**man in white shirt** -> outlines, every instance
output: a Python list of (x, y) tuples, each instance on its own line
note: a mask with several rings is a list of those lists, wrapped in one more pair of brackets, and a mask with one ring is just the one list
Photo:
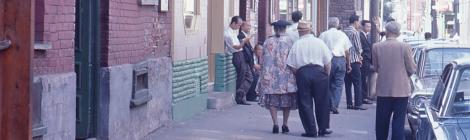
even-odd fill
[(330, 99), (331, 111), (335, 114), (339, 114), (338, 107), (340, 102), (344, 80), (347, 71), (351, 69), (350, 67), (347, 68), (349, 60), (349, 49), (352, 45), (347, 35), (343, 32), (337, 29), (339, 25), (339, 19), (336, 17), (331, 17), (328, 21), (328, 25), (329, 29), (321, 34), (319, 38), (324, 41), (329, 48), (333, 56), (331, 63), (330, 81), (329, 86), (331, 93)]
[(225, 53), (233, 55), (232, 62), (236, 70), (237, 75), (236, 84), (236, 95), (235, 99), (237, 104), (246, 105), (251, 105), (246, 102), (245, 97), (251, 86), (253, 80), (253, 76), (248, 63), (246, 63), (243, 52), (243, 45), (250, 43), (251, 35), (241, 40), (237, 38), (239, 31), (243, 21), (239, 16), (235, 16), (231, 18), (230, 27), (225, 30), (224, 35)]
[(292, 25), (288, 26), (288, 27), (286, 31), (289, 37), (294, 41), (298, 40), (299, 38), (299, 34), (297, 29), (298, 25), (298, 23), (302, 18), (302, 13), (300, 11), (296, 11), (291, 14), (291, 15), (293, 23)]
[[(301, 136), (308, 137), (324, 136), (332, 133), (329, 127), (330, 114), (328, 86), (330, 64), (332, 57), (331, 52), (323, 41), (315, 37), (311, 32), (311, 24), (306, 22), (299, 22), (298, 28), (300, 39), (295, 42), (289, 53), (287, 60), (287, 64), (294, 72), (298, 89), (297, 93), (299, 108), (299, 114), (306, 133)], [(315, 116), (313, 111), (313, 103), (312, 98), (314, 99), (315, 106)], [(319, 125), (317, 130), (315, 124)], [(315, 117), (316, 115), (316, 124), (315, 121)]]

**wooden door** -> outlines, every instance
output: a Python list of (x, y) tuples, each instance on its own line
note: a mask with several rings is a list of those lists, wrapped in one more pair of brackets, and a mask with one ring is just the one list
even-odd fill
[(31, 65), (33, 41), (33, 13), (32, 6), (34, 6), (33, 0), (0, 0), (0, 113), (0, 139), (5, 140), (25, 140), (32, 139), (30, 110), (31, 72)]

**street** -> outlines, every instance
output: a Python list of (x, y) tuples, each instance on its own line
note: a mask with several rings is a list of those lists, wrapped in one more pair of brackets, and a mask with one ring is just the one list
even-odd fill
[[(304, 140), (312, 138), (305, 138), (300, 136), (304, 131), (297, 111), (292, 111), (289, 120), (290, 133), (286, 134), (271, 134), (272, 122), (268, 111), (258, 105), (253, 104), (249, 106), (242, 106), (238, 105), (219, 111), (215, 110), (211, 110), (202, 113), (188, 120), (172, 124), (157, 130), (143, 139), (145, 140), (265, 140), (283, 140), (287, 139), (292, 140)], [(374, 128), (375, 120), (375, 104), (365, 106), (369, 109), (364, 111), (348, 110), (345, 107), (344, 101), (340, 106), (340, 114), (331, 114), (331, 126), (334, 133), (329, 136), (320, 139), (341, 140), (349, 139), (352, 140), (375, 140), (375, 134)], [(278, 120), (282, 123), (282, 113), (278, 111)]]

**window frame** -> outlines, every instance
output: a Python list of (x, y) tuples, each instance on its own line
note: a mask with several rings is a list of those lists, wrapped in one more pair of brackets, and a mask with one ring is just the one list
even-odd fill
[(449, 95), (448, 93), (448, 98), (447, 103), (446, 110), (444, 110), (443, 114), (450, 117), (456, 117), (458, 116), (454, 116), (453, 107), (455, 100), (457, 92), (459, 92), (459, 90), (458, 90), (460, 86), (462, 76), (465, 71), (470, 71), (470, 67), (468, 66), (460, 68), (459, 69), (455, 71), (455, 78), (453, 78), (453, 81), (454, 83), (451, 89), (453, 91), (449, 91), (450, 93)]

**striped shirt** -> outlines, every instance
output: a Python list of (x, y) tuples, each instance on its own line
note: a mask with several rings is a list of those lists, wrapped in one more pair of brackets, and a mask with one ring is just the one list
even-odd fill
[(360, 59), (362, 51), (362, 47), (360, 39), (359, 33), (354, 27), (350, 26), (347, 27), (343, 29), (345, 33), (348, 37), (351, 42), (352, 46), (349, 50), (350, 56), (350, 63), (362, 62), (361, 61)]

